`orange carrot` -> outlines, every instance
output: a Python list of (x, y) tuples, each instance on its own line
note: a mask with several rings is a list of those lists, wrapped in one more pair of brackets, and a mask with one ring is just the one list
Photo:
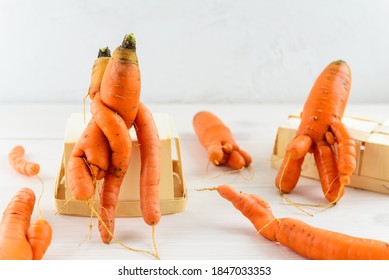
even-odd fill
[(101, 82), (103, 76), (107, 65), (109, 61), (111, 56), (110, 50), (108, 47), (104, 47), (106, 48), (99, 49), (98, 56), (93, 65), (92, 69), (90, 85), (88, 90), (88, 94), (91, 100), (92, 98), (92, 101), (97, 92), (100, 92)]
[[(351, 83), (351, 74), (349, 66), (343, 61), (339, 60), (329, 64), (318, 77), (305, 103), (301, 118), (301, 122), (295, 137), (288, 145), (285, 156), (280, 169), (276, 178), (276, 185), (282, 193), (288, 193), (294, 189), (298, 181), (301, 172), (301, 168), (305, 155), (309, 152), (313, 153), (317, 167), (323, 191), (326, 198), (330, 203), (336, 203), (342, 196), (344, 192), (344, 185), (348, 184), (351, 176), (356, 167), (356, 143), (347, 130), (341, 121), (349, 95)], [(337, 159), (333, 150), (333, 146), (336, 142), (338, 146), (339, 155)]]
[(239, 169), (247, 167), (251, 164), (252, 160), (251, 156), (246, 152), (240, 149), (233, 136), (230, 130), (217, 116), (210, 112), (204, 111), (196, 113), (193, 119), (193, 126), (196, 134), (200, 142), (207, 151), (208, 153), (208, 160), (217, 166), (225, 165), (235, 169)]
[(220, 196), (231, 202), (235, 208), (239, 210), (245, 217), (249, 219), (259, 233), (266, 238), (274, 242), (277, 242), (287, 247), (306, 258), (311, 259), (326, 259), (333, 260), (337, 259), (348, 260), (366, 260), (389, 259), (389, 243), (381, 241), (356, 237), (311, 226), (299, 220), (291, 218), (278, 218), (274, 217), (269, 204), (257, 195), (238, 192), (230, 186), (223, 185), (210, 190), (217, 190)]
[[(125, 37), (121, 45), (115, 49), (106, 66), (100, 68), (101, 72), (92, 75), (92, 84), (96, 85), (90, 97), (93, 101), (91, 105), (92, 119), (84, 131), (83, 135), (74, 150), (68, 164), (68, 179), (71, 190), (76, 199), (86, 200), (91, 198), (93, 194), (96, 180), (104, 178), (100, 201), (101, 206), (100, 210), (99, 229), (103, 242), (110, 243), (114, 229), (115, 210), (118, 199), (119, 191), (130, 161), (132, 145), (129, 130), (133, 125), (138, 114), (141, 85), (135, 38), (131, 33)], [(157, 170), (155, 179), (159, 182), (159, 170)], [(155, 160), (159, 160), (159, 154), (155, 154)], [(148, 142), (142, 141), (146, 148)], [(94, 153), (87, 155), (87, 150)], [(142, 166), (149, 166), (149, 163), (142, 164)], [(148, 161), (149, 156), (143, 158)], [(147, 171), (146, 176), (152, 174)], [(149, 142), (154, 144), (154, 140)]]
[(42, 259), (51, 242), (52, 238), (52, 229), (48, 221), (41, 217), (35, 221), (31, 223), (27, 233), (27, 239), (31, 246), (33, 254), (33, 259), (38, 260)]
[(40, 170), (40, 166), (38, 163), (27, 161), (24, 157), (25, 151), (23, 147), (19, 145), (13, 148), (9, 153), (8, 158), (11, 165), (15, 170), (24, 175), (29, 176), (34, 176), (38, 174)]
[(141, 161), (140, 188), (140, 203), (143, 219), (148, 225), (155, 226), (159, 222), (161, 215), (159, 199), (159, 190), (161, 161), (161, 147), (157, 129), (152, 115), (146, 106), (140, 102), (137, 116), (135, 120), (135, 124), (136, 132), (140, 149)]
[(51, 242), (51, 237), (52, 233), (50, 225), (42, 218), (30, 225), (30, 221), (35, 202), (35, 194), (30, 188), (22, 188), (13, 196), (5, 210), (0, 225), (0, 259), (13, 260), (24, 260), (41, 259), (49, 246)]

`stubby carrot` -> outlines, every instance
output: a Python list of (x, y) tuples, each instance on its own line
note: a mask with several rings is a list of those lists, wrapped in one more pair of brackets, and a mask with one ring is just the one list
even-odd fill
[(193, 119), (193, 126), (199, 141), (207, 151), (209, 161), (218, 166), (226, 165), (234, 169), (241, 169), (250, 165), (252, 161), (252, 157), (246, 152), (240, 148), (233, 137), (230, 129), (213, 113), (206, 111), (201, 111), (196, 114)]
[[(331, 63), (326, 67), (318, 77), (313, 86), (304, 105), (301, 117), (301, 122), (294, 139), (288, 144), (283, 162), (276, 178), (276, 185), (280, 192), (285, 193), (291, 192), (295, 188), (301, 173), (301, 166), (304, 160), (305, 155), (309, 152), (313, 153), (317, 167), (323, 191), (326, 198), (330, 203), (336, 203), (342, 196), (344, 192), (344, 186), (350, 182), (350, 178), (356, 167), (356, 143), (342, 122), (341, 122), (348, 99), (351, 85), (351, 72), (349, 67), (346, 62), (339, 60)], [(333, 148), (334, 143), (338, 143), (338, 159)]]
[(12, 197), (3, 214), (0, 226), (0, 259), (7, 260), (24, 260), (41, 259), (49, 246), (51, 242), (52, 231), (50, 225), (42, 218), (30, 224), (31, 216), (34, 208), (35, 200), (35, 194), (30, 188), (22, 188)]
[(18, 172), (24, 175), (29, 176), (34, 176), (38, 174), (40, 170), (40, 165), (37, 163), (29, 161), (24, 158), (25, 151), (23, 146), (19, 145), (18, 145), (14, 147), (13, 147), (9, 153), (8, 156), (9, 162), (14, 169)]
[(235, 208), (251, 221), (257, 231), (264, 237), (287, 247), (304, 257), (309, 259), (324, 260), (370, 260), (389, 259), (389, 243), (377, 240), (356, 237), (316, 227), (311, 226), (299, 220), (291, 218), (275, 218), (268, 203), (260, 197), (256, 195), (239, 192), (230, 186), (226, 185), (222, 185), (218, 187), (210, 190), (217, 190), (221, 197), (231, 202)]

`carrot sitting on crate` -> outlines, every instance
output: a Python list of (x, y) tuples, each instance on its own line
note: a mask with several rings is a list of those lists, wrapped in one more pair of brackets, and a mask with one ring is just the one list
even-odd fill
[[(276, 178), (276, 185), (281, 193), (290, 193), (295, 187), (301, 173), (301, 167), (305, 156), (308, 152), (313, 153), (324, 195), (329, 202), (334, 204), (341, 198), (344, 193), (344, 186), (350, 184), (350, 178), (356, 167), (356, 143), (344, 125), (341, 121), (348, 100), (351, 84), (351, 72), (349, 67), (342, 59), (329, 64), (318, 77), (304, 105), (301, 117), (301, 122), (295, 137), (291, 140), (286, 149), (286, 153)], [(334, 147), (335, 142), (337, 145), (338, 157), (336, 158)]]
[(193, 119), (193, 126), (196, 134), (200, 142), (207, 151), (209, 161), (216, 166), (227, 166), (237, 170), (247, 167), (251, 164), (252, 160), (251, 156), (246, 152), (240, 148), (234, 139), (230, 129), (213, 113), (206, 111), (201, 111), (196, 114)]
[(157, 129), (151, 114), (146, 106), (140, 102), (141, 79), (136, 50), (136, 43), (133, 33), (125, 36), (121, 45), (115, 49), (111, 57), (107, 49), (105, 56), (99, 56), (94, 65), (88, 94), (92, 100), (91, 108), (92, 118), (88, 124), (73, 150), (68, 164), (67, 177), (70, 189), (75, 199), (87, 201), (93, 197), (96, 180), (104, 179), (100, 199), (101, 203), (99, 225), (100, 235), (104, 243), (109, 243), (113, 237), (115, 221), (115, 210), (118, 200), (119, 192), (130, 161), (132, 146), (129, 129), (134, 126), (140, 147), (141, 161), (140, 190), (142, 215), (146, 223), (154, 228), (160, 220), (159, 190), (161, 149)]
[(324, 229), (311, 226), (297, 219), (289, 218), (275, 218), (267, 202), (257, 195), (239, 192), (230, 186), (226, 185), (222, 185), (215, 188), (207, 188), (199, 190), (214, 190), (219, 192), (220, 196), (232, 203), (234, 207), (242, 213), (254, 226), (257, 231), (264, 237), (271, 241), (276, 242), (291, 249), (295, 252), (308, 259), (349, 260), (368, 260), (389, 259), (389, 243), (377, 240), (356, 237)]

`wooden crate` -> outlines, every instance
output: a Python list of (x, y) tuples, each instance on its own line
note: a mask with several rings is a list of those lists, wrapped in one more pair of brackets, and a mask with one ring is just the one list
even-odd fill
[[(161, 113), (153, 115), (158, 131), (161, 143), (161, 152), (160, 201), (161, 210), (162, 214), (170, 214), (183, 211), (186, 207), (187, 197), (182, 167), (179, 138), (173, 122), (169, 115)], [(84, 115), (80, 113), (74, 113), (69, 118), (66, 125), (64, 143), (63, 153), (59, 171), (56, 182), (55, 199), (55, 207), (58, 213), (62, 214), (82, 216), (90, 216), (91, 212), (85, 202), (72, 199), (72, 195), (67, 185), (66, 174), (67, 166), (70, 156), (72, 150), (82, 133), (91, 116), (89, 113), (84, 120)], [(133, 143), (130, 165), (121, 187), (116, 212), (117, 217), (133, 217), (141, 216), (139, 197), (140, 163), (140, 153), (136, 133), (132, 127), (130, 133)], [(95, 207), (98, 208), (100, 203), (97, 190), (93, 199)], [(103, 180), (100, 180), (97, 184), (97, 189), (101, 188)]]
[[(343, 122), (347, 127), (355, 139), (357, 144), (357, 166), (355, 172), (351, 177), (351, 181), (349, 186), (376, 192), (389, 194), (389, 119), (385, 120), (372, 119), (368, 117), (357, 114), (350, 114), (343, 117)], [(271, 166), (276, 169), (280, 168), (285, 152), (287, 144), (295, 135), (301, 120), (299, 114), (291, 114), (285, 122), (281, 123), (278, 129), (272, 156), (271, 157)], [(304, 160), (301, 175), (310, 178), (319, 179), (313, 155), (308, 153)]]

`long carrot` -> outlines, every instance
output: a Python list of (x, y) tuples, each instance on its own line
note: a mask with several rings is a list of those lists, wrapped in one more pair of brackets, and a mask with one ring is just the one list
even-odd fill
[(251, 156), (246, 152), (240, 149), (240, 148), (234, 139), (230, 129), (213, 113), (206, 111), (201, 111), (196, 114), (193, 119), (193, 126), (199, 141), (207, 151), (209, 161), (218, 166), (226, 165), (234, 169), (241, 169), (250, 165), (252, 161)]
[(37, 221), (30, 224), (31, 216), (34, 208), (35, 200), (35, 194), (30, 188), (22, 188), (12, 197), (4, 212), (0, 225), (0, 259), (15, 260), (24, 260), (41, 259), (49, 246), (51, 242), (52, 232), (51, 228), (47, 221), (40, 217)]
[(40, 170), (40, 165), (37, 163), (29, 161), (24, 158), (25, 151), (23, 147), (23, 146), (18, 145), (14, 147), (13, 147), (9, 153), (8, 156), (9, 162), (14, 169), (20, 173), (27, 176), (34, 176), (38, 174)]
[(135, 120), (135, 126), (140, 150), (141, 160), (140, 189), (140, 203), (143, 219), (149, 225), (153, 226), (157, 225), (160, 220), (161, 214), (160, 207), (159, 190), (161, 163), (161, 146), (158, 134), (158, 131), (151, 113), (143, 103), (140, 103), (137, 116)]
[[(344, 192), (344, 186), (350, 182), (350, 177), (354, 171), (356, 166), (356, 143), (341, 121), (349, 95), (351, 83), (351, 72), (349, 67), (342, 59), (329, 64), (318, 77), (313, 86), (303, 108), (300, 125), (297, 131), (295, 138), (288, 144), (285, 156), (276, 178), (276, 185), (282, 193), (287, 193), (292, 191), (295, 187), (301, 173), (301, 166), (304, 160), (305, 155), (309, 152), (313, 153), (317, 167), (323, 191), (326, 198), (330, 203), (336, 203), (342, 196)], [(337, 159), (333, 150), (333, 146), (336, 141), (338, 148), (339, 154)]]
[[(141, 159), (142, 163), (141, 180), (141, 200), (147, 201), (153, 210), (143, 211), (145, 220), (154, 226), (159, 220), (159, 201), (155, 202), (155, 198), (159, 199), (158, 194), (160, 168), (156, 168), (160, 162), (159, 139), (153, 119), (148, 116), (145, 108), (139, 105), (141, 84), (135, 39), (131, 33), (125, 37), (121, 45), (115, 49), (106, 66), (101, 66), (101, 72), (92, 75), (93, 84), (97, 85), (90, 96), (93, 101), (91, 105), (92, 119), (86, 128), (80, 140), (77, 144), (68, 163), (68, 179), (71, 190), (76, 199), (86, 200), (91, 198), (93, 194), (96, 180), (104, 178), (100, 201), (101, 207), (100, 211), (99, 228), (102, 241), (108, 244), (111, 240), (114, 229), (114, 212), (118, 199), (119, 191), (130, 161), (132, 145), (129, 130), (136, 121), (139, 127), (146, 127), (137, 132), (141, 146)], [(94, 155), (85, 153), (89, 150), (94, 151)], [(146, 203), (142, 201), (143, 209), (147, 208)], [(146, 217), (149, 212), (153, 212), (152, 216)], [(144, 124), (145, 120), (153, 123)], [(93, 139), (91, 143), (88, 138)]]
[(326, 259), (333, 260), (337, 259), (348, 260), (368, 260), (389, 259), (389, 243), (381, 241), (356, 237), (311, 226), (299, 220), (291, 218), (275, 218), (268, 203), (257, 195), (238, 192), (233, 188), (227, 185), (223, 185), (210, 190), (217, 190), (221, 197), (231, 202), (235, 208), (239, 210), (245, 217), (249, 219), (259, 233), (266, 238), (274, 242), (277, 242), (289, 248), (295, 252), (309, 259)]

